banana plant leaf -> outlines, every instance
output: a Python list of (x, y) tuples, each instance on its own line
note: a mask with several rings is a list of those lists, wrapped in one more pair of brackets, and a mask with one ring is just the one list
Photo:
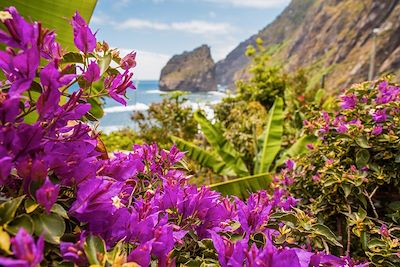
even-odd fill
[(283, 129), (283, 122), (284, 118), (283, 111), (283, 98), (276, 98), (275, 102), (271, 108), (268, 113), (267, 122), (263, 135), (263, 142), (262, 149), (257, 157), (254, 172), (256, 174), (265, 173), (269, 171), (270, 167), (280, 150), (282, 141)]
[(259, 174), (232, 180), (211, 185), (210, 188), (214, 190), (218, 191), (224, 195), (233, 195), (238, 197), (242, 199), (246, 199), (251, 193), (264, 189), (266, 189), (272, 180), (271, 174), (266, 173), (262, 173), (264, 174)]
[(189, 157), (193, 160), (197, 162), (202, 166), (207, 167), (211, 169), (216, 173), (221, 175), (234, 176), (235, 174), (233, 170), (227, 167), (225, 163), (220, 159), (218, 155), (215, 155), (203, 149), (192, 143), (175, 136), (170, 136), (171, 139), (177, 146), (181, 151), (185, 151)]
[(218, 126), (212, 124), (202, 113), (198, 111), (194, 113), (194, 117), (199, 124), (207, 140), (213, 148), (218, 154), (229, 168), (234, 170), (235, 174), (238, 176), (246, 176), (250, 174), (242, 158), (242, 156), (224, 136), (221, 130)]
[(64, 50), (69, 51), (76, 50), (76, 49), (73, 43), (73, 37), (72, 26), (70, 25), (70, 21), (75, 11), (78, 11), (83, 18), (88, 22), (89, 22), (97, 2), (97, 0), (18, 0), (2, 0), (0, 3), (0, 8), (2, 11), (5, 7), (12, 6), (16, 7), (20, 14), (24, 16), (28, 21), (31, 20), (42, 22), (43, 27), (56, 31), (57, 35), (57, 40), (62, 46)]

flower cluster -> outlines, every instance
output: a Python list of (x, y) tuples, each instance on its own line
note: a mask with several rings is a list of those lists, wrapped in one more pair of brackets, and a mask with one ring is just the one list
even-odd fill
[[(7, 79), (1, 84), (0, 104), (0, 233), (2, 238), (0, 262), (3, 266), (24, 266), (51, 265), (68, 262), (81, 266), (90, 265), (103, 266), (129, 263), (144, 266), (156, 263), (160, 266), (172, 266), (176, 264), (196, 264), (201, 258), (227, 266), (355, 266), (351, 259), (332, 256), (318, 251), (313, 247), (280, 240), (287, 226), (279, 220), (284, 212), (294, 212), (299, 200), (291, 196), (285, 188), (276, 188), (271, 195), (267, 190), (254, 193), (245, 201), (235, 198), (225, 197), (207, 187), (197, 187), (188, 183), (188, 176), (176, 166), (184, 154), (174, 146), (168, 151), (160, 149), (155, 145), (134, 146), (132, 152), (127, 154), (117, 153), (109, 157), (100, 144), (98, 136), (87, 121), (92, 119), (102, 97), (109, 96), (122, 104), (126, 103), (123, 97), (127, 89), (133, 88), (131, 68), (135, 67), (135, 54), (131, 53), (122, 59), (109, 49), (106, 43), (96, 43), (95, 36), (78, 12), (72, 18), (74, 42), (80, 52), (75, 54), (79, 64), (70, 64), (60, 45), (55, 41), (56, 35), (36, 22), (29, 23), (22, 18), (14, 7), (5, 9), (4, 31), (0, 31), (0, 41), (8, 46), (5, 51), (0, 51), (0, 68)], [(107, 66), (100, 71), (99, 62), (106, 58), (116, 61), (124, 72)], [(293, 162), (288, 162), (288, 167), (293, 170)], [(71, 92), (76, 83), (80, 88)], [(315, 224), (321, 230), (323, 225)], [(38, 237), (36, 244), (33, 237)]]
[[(335, 225), (332, 229), (342, 238), (343, 250), (350, 254), (354, 248), (356, 255), (363, 257), (368, 256), (374, 264), (392, 266), (400, 263), (400, 258), (397, 253), (400, 249), (398, 226), (398, 191), (400, 164), (398, 156), (400, 152), (399, 144), (400, 128), (400, 88), (386, 80), (381, 80), (354, 85), (339, 98), (337, 112), (320, 112), (304, 123), (309, 132), (320, 136), (320, 144), (316, 146), (309, 146), (310, 152), (306, 155), (296, 160), (296, 166), (291, 169), (284, 169), (275, 179), (276, 184), (287, 184), (287, 189), (297, 197), (302, 198), (300, 206), (306, 209), (313, 217), (317, 217), (326, 224)], [(361, 251), (356, 249), (360, 242), (364, 244)]]
[[(102, 167), (98, 172), (98, 176), (81, 183), (78, 187), (76, 200), (70, 210), (70, 214), (81, 222), (86, 223), (88, 231), (103, 238), (108, 247), (115, 246), (121, 239), (135, 247), (127, 257), (128, 261), (135, 261), (143, 266), (149, 265), (151, 257), (158, 258), (158, 264), (162, 266), (173, 260), (170, 256), (173, 248), (188, 242), (193, 239), (193, 235), (200, 240), (218, 236), (218, 232), (242, 235), (243, 240), (247, 240), (256, 233), (262, 233), (269, 236), (272, 230), (267, 227), (269, 216), (275, 211), (291, 207), (291, 203), (295, 204), (287, 194), (275, 194), (271, 199), (265, 191), (252, 194), (246, 202), (239, 199), (229, 199), (205, 187), (198, 188), (188, 183), (186, 174), (173, 166), (182, 158), (183, 154), (173, 147), (168, 151), (158, 149), (156, 145), (134, 146), (133, 152), (128, 154), (116, 154), (114, 158), (103, 162)], [(239, 226), (233, 227), (236, 222)]]

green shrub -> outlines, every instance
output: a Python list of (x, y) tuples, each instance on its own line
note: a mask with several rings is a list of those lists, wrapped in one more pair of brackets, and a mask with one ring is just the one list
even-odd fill
[(198, 130), (196, 121), (194, 120), (192, 107), (185, 105), (188, 102), (184, 92), (177, 91), (171, 93), (159, 103), (152, 103), (146, 112), (137, 111), (132, 115), (132, 119), (138, 123), (139, 127), (138, 136), (146, 143), (150, 143), (157, 142), (159, 146), (165, 148), (170, 147), (172, 143), (169, 136), (174, 135), (189, 141), (193, 140)]
[(103, 134), (101, 135), (101, 139), (103, 142), (108, 152), (111, 152), (125, 150), (131, 150), (133, 145), (136, 144), (140, 144), (142, 143), (136, 132), (129, 128), (125, 128), (117, 131), (114, 131), (108, 134)]
[(400, 128), (400, 89), (387, 81), (371, 82), (356, 85), (345, 92), (341, 99), (339, 111), (332, 113), (323, 112), (315, 113), (311, 120), (304, 122), (308, 130), (318, 135), (321, 139), (321, 144), (311, 149), (310, 153), (296, 161), (296, 166), (291, 170), (286, 169), (282, 171), (275, 181), (284, 182), (295, 196), (302, 199), (303, 208), (307, 209), (317, 220), (329, 226), (337, 233), (347, 254), (354, 256), (367, 256), (377, 266), (399, 266), (400, 262), (399, 252), (400, 248), (399, 236), (400, 206), (399, 182), (400, 176), (400, 148), (399, 144)]

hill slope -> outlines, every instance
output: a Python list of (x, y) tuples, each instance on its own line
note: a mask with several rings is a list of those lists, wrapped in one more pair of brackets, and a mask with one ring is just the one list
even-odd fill
[(374, 42), (376, 42), (375, 76), (387, 73), (394, 73), (400, 75), (400, 0), (364, 0), (360, 1), (348, 0), (293, 0), (290, 4), (275, 21), (242, 43), (236, 48), (223, 60), (216, 63), (216, 76), (218, 83), (231, 87), (235, 79), (248, 77), (246, 70), (250, 60), (244, 55), (247, 45), (254, 44), (257, 37), (263, 39), (265, 45), (269, 46), (272, 54), (271, 64), (280, 64), (289, 72), (303, 67), (310, 76), (310, 86), (317, 85), (324, 74), (326, 75), (326, 87), (330, 90), (338, 90), (350, 83), (359, 82), (368, 78), (371, 54)]

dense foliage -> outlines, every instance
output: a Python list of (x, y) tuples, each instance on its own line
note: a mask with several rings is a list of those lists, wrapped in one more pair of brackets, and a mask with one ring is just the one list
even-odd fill
[(108, 133), (109, 134), (102, 133), (100, 137), (102, 142), (103, 142), (108, 152), (121, 151), (130, 151), (134, 144), (138, 144), (142, 143), (142, 141), (134, 130), (130, 128), (125, 128), (119, 130)]
[[(173, 146), (170, 150), (159, 149), (157, 145), (134, 145), (132, 153), (116, 153), (109, 159), (88, 122), (101, 113), (100, 97), (109, 96), (122, 104), (126, 103), (123, 97), (126, 90), (133, 87), (131, 70), (135, 65), (135, 54), (131, 53), (122, 59), (104, 43), (96, 43), (96, 37), (77, 12), (71, 22), (74, 32), (74, 43), (81, 53), (65, 53), (55, 39), (55, 33), (41, 27), (40, 23), (26, 21), (11, 7), (0, 13), (6, 30), (0, 32), (0, 40), (9, 47), (4, 51), (0, 51), (0, 68), (6, 78), (2, 84), (0, 102), (0, 264), (4, 266), (47, 266), (60, 265), (131, 266), (155, 264), (163, 266), (208, 264), (226, 266), (357, 266), (350, 257), (337, 257), (317, 249), (340, 245), (331, 230), (319, 222), (307, 222), (295, 226), (298, 239), (284, 239), (290, 225), (284, 223), (288, 216), (305, 221), (309, 216), (295, 208), (299, 201), (280, 185), (270, 191), (260, 191), (251, 195), (246, 201), (233, 197), (224, 197), (206, 187), (197, 187), (188, 183), (188, 178), (184, 172), (175, 166), (184, 155)], [(79, 83), (79, 88), (70, 94), (68, 89)], [(119, 65), (116, 69), (109, 66), (111, 59)], [(293, 162), (287, 161), (288, 170), (293, 170)]]
[(368, 256), (372, 262), (379, 266), (400, 266), (400, 250), (399, 205), (400, 201), (399, 194), (399, 126), (400, 89), (386, 80), (355, 85), (344, 93), (340, 102), (340, 110), (334, 113), (322, 112), (316, 113), (312, 119), (304, 122), (309, 131), (317, 134), (321, 139), (321, 145), (314, 147), (310, 147), (311, 152), (297, 161), (295, 167), (290, 171), (284, 170), (277, 179), (278, 183), (284, 180), (291, 192), (297, 197), (301, 198), (302, 206), (306, 208), (312, 216), (333, 228), (341, 240), (347, 255)]

